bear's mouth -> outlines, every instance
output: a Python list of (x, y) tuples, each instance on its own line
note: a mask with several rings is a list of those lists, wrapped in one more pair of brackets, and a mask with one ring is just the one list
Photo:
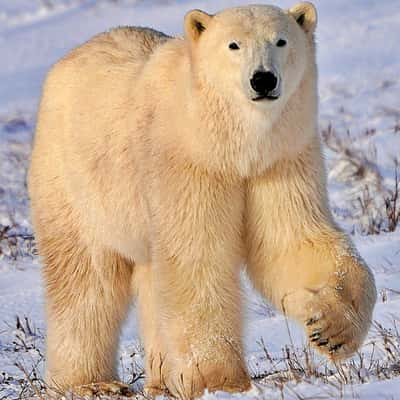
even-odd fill
[(267, 94), (262, 94), (264, 95), (260, 95), (254, 98), (252, 98), (252, 101), (260, 101), (265, 99), (270, 100), (276, 100), (281, 96), (277, 95)]

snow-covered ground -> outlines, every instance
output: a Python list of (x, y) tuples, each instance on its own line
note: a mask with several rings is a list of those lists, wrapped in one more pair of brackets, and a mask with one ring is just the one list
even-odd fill
[[(374, 314), (374, 325), (360, 353), (344, 364), (335, 366), (325, 362), (305, 346), (306, 341), (300, 329), (273, 311), (249, 289), (246, 337), (246, 352), (249, 368), (254, 378), (254, 387), (249, 393), (240, 395), (205, 394), (205, 398), (270, 399), (340, 398), (353, 399), (396, 399), (400, 390), (400, 334), (398, 330), (400, 315), (400, 227), (392, 231), (388, 215), (393, 209), (395, 201), (395, 160), (400, 154), (400, 9), (398, 0), (314, 0), (319, 11), (318, 42), (318, 59), (320, 70), (320, 127), (326, 147), (331, 205), (337, 220), (352, 236), (361, 253), (375, 273), (380, 297)], [(255, 2), (246, 0), (172, 0), (168, 1), (132, 0), (0, 0), (0, 331), (0, 400), (23, 398), (39, 390), (44, 364), (43, 354), (46, 329), (43, 311), (43, 294), (39, 261), (36, 254), (29, 218), (25, 179), (41, 84), (50, 65), (71, 48), (96, 33), (117, 25), (134, 25), (151, 26), (171, 34), (181, 34), (183, 14), (191, 8), (200, 8), (210, 12), (229, 6)], [(121, 376), (127, 382), (133, 382), (140, 389), (142, 356), (134, 310), (123, 331), (121, 346)], [(273, 4), (285, 7), (292, 5), (291, 1), (268, 0)]]

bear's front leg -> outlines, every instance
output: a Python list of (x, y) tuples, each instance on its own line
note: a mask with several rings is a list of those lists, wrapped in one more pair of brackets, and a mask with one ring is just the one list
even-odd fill
[(332, 231), (323, 235), (299, 242), (293, 241), (290, 250), (286, 250), (269, 264), (269, 268), (265, 270), (263, 278), (263, 289), (270, 299), (287, 315), (303, 323), (310, 341), (318, 350), (333, 359), (341, 359), (349, 356), (359, 348), (368, 331), (376, 295), (374, 280), (368, 268), (352, 247), (347, 238), (340, 231)]
[(326, 196), (324, 169), (317, 137), (313, 143), (295, 159), (282, 161), (263, 176), (248, 182), (246, 211), (248, 258), (248, 271), (251, 279), (258, 290), (287, 315), (303, 323), (312, 344), (319, 350), (333, 359), (340, 359), (350, 355), (359, 348), (368, 331), (376, 298), (376, 290), (372, 273), (353, 247), (350, 240), (332, 221)]
[(152, 198), (154, 235), (152, 243), (156, 310), (160, 328), (159, 336), (163, 342), (161, 348), (165, 351), (161, 373), (163, 384), (174, 395), (180, 398), (192, 398), (200, 396), (206, 388), (210, 391), (222, 390), (232, 392), (248, 390), (250, 386), (250, 381), (243, 358), (242, 339), (242, 311), (239, 276), (243, 253), (241, 230), (243, 207), (243, 194), (241, 186), (232, 188), (224, 182), (215, 181), (207, 175), (192, 173), (189, 168), (180, 168), (179, 177), (167, 175), (154, 187), (152, 193), (157, 194)]
[(249, 378), (244, 362), (241, 337), (242, 329), (242, 318), (240, 296), (239, 271), (224, 271), (213, 265), (185, 265), (171, 262), (158, 268), (159, 278), (159, 317), (161, 321), (161, 334), (166, 352), (161, 373), (162, 382), (169, 392), (180, 398), (192, 398), (200, 396), (206, 388), (211, 392), (219, 390), (234, 392), (248, 390), (250, 385)]

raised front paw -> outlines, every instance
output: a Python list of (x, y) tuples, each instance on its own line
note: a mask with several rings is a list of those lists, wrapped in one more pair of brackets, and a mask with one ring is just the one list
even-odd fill
[(332, 288), (325, 288), (316, 293), (312, 300), (306, 307), (308, 315), (305, 320), (305, 327), (311, 344), (320, 352), (335, 360), (346, 358), (352, 355), (361, 345), (368, 331), (370, 324), (372, 311), (374, 303), (368, 300), (368, 296), (363, 298), (352, 297), (347, 294), (342, 292), (344, 289), (338, 285)]

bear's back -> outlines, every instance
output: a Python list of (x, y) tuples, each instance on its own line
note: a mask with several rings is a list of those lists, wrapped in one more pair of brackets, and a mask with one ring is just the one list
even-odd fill
[[(85, 43), (72, 50), (52, 67), (44, 84), (36, 133), (36, 144), (51, 147), (62, 143), (66, 146), (81, 146), (95, 135), (96, 141), (101, 142), (101, 136), (112, 129), (118, 128), (109, 126), (109, 121), (115, 118), (110, 115), (118, 116), (127, 111), (124, 106), (130, 98), (142, 95), (137, 89), (137, 82), (146, 63), (157, 47), (170, 39), (167, 35), (149, 28), (131, 27), (119, 27), (95, 36)], [(42, 144), (41, 138), (46, 142)]]
[(82, 45), (74, 49), (63, 58), (60, 63), (92, 62), (96, 61), (98, 65), (103, 63), (113, 66), (123, 65), (127, 63), (140, 67), (144, 64), (156, 48), (170, 38), (170, 37), (156, 30), (150, 28), (136, 27), (119, 27), (97, 35)]

